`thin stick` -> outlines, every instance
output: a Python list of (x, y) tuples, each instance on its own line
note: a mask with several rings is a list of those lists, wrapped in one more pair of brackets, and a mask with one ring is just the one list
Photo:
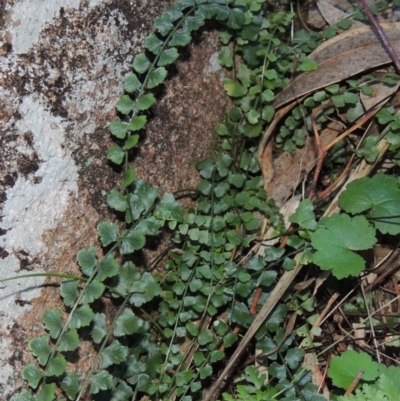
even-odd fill
[(354, 378), (351, 384), (345, 393), (345, 395), (350, 395), (356, 387), (361, 378), (364, 373), (363, 369), (362, 371), (361, 369)]
[(400, 72), (400, 61), (393, 47), (384, 31), (366, 3), (365, 0), (357, 0), (362, 8), (375, 28), (384, 45), (392, 60), (398, 72)]

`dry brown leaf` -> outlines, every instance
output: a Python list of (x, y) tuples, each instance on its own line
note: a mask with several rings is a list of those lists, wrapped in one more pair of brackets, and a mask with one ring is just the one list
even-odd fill
[(389, 97), (396, 93), (400, 85), (400, 82), (393, 86), (389, 86), (383, 83), (378, 83), (370, 86), (374, 89), (374, 93), (370, 96), (361, 93), (360, 97), (361, 101), (365, 108), (367, 110), (371, 109), (379, 103), (380, 103), (385, 99), (389, 99)]
[[(329, 40), (317, 48), (309, 57), (318, 62), (318, 69), (301, 75), (294, 80), (281, 92), (276, 96), (273, 107), (277, 108), (292, 101), (292, 100), (332, 84), (339, 82), (359, 73), (392, 62), (386, 50), (382, 45), (375, 31), (370, 27), (365, 26), (345, 32)], [(381, 25), (396, 52), (400, 54), (400, 22), (395, 23), (387, 23)]]
[[(342, 1), (335, 3), (331, 1), (323, 0), (317, 0), (317, 5), (320, 12), (325, 20), (329, 25), (333, 25), (345, 18), (349, 16), (349, 14), (352, 10), (348, 2)], [(351, 20), (353, 21), (352, 28), (353, 29), (364, 26), (362, 22)]]
[(274, 174), (274, 165), (272, 151), (273, 147), (273, 143), (272, 139), (275, 128), (279, 122), (296, 104), (296, 102), (292, 103), (277, 111), (272, 121), (269, 125), (267, 129), (264, 133), (258, 149), (258, 161), (261, 167), (262, 175), (263, 173), (264, 186), (268, 184), (273, 178)]
[[(269, 183), (263, 186), (267, 192), (268, 196), (274, 198), (278, 205), (282, 204), (294, 191), (299, 184), (314, 167), (317, 157), (317, 151), (314, 137), (309, 137), (304, 148), (298, 149), (291, 153), (285, 152), (280, 155), (274, 162), (274, 170), (275, 174), (273, 178)], [(343, 127), (340, 123), (333, 121), (320, 133), (321, 143), (325, 146), (332, 142), (341, 131)]]

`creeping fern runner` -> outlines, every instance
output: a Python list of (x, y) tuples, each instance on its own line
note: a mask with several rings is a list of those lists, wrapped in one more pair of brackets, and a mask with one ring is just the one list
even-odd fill
[[(76, 257), (83, 276), (66, 276), (59, 289), (65, 307), (48, 310), (43, 319), (44, 334), (30, 340), (29, 347), (37, 361), (27, 364), (22, 373), (30, 388), (14, 397), (14, 401), (66, 399), (72, 400), (101, 399), (125, 401), (146, 397), (153, 400), (198, 400), (240, 339), (239, 333), (249, 327), (254, 318), (250, 306), (256, 287), (262, 288), (261, 301), (267, 298), (276, 282), (281, 268), (289, 270), (294, 266), (294, 255), (303, 249), (303, 259), (329, 270), (339, 279), (359, 274), (365, 267), (365, 261), (355, 251), (372, 248), (376, 241), (377, 233), (399, 235), (400, 193), (397, 178), (381, 175), (356, 181), (340, 196), (339, 203), (344, 212), (317, 221), (311, 201), (305, 199), (289, 219), (298, 229), (289, 237), (287, 249), (269, 245), (261, 256), (258, 251), (267, 227), (272, 228), (276, 237), (287, 235), (283, 218), (273, 199), (269, 199), (263, 187), (256, 151), (260, 135), (274, 116), (273, 101), (276, 93), (288, 84), (294, 73), (316, 69), (317, 64), (306, 56), (324, 39), (335, 34), (335, 29), (318, 34), (299, 31), (291, 41), (287, 39), (287, 30), (295, 16), (292, 12), (267, 10), (266, 0), (180, 0), (154, 21), (155, 31), (144, 40), (145, 52), (134, 56), (133, 72), (124, 79), (124, 94), (115, 107), (125, 118), (109, 125), (116, 143), (108, 151), (108, 160), (124, 168), (120, 188), (112, 190), (108, 197), (108, 205), (124, 220), (119, 223), (104, 221), (97, 226), (101, 247), (82, 249)], [(134, 168), (129, 163), (129, 157), (147, 123), (147, 110), (157, 101), (151, 90), (164, 82), (168, 74), (168, 66), (179, 58), (179, 48), (191, 42), (193, 33), (211, 19), (218, 21), (221, 46), (219, 62), (233, 73), (222, 82), (234, 105), (216, 129), (221, 152), (196, 164), (200, 175), (196, 195), (196, 208), (185, 211), (172, 194), (159, 195), (159, 191), (144, 181), (136, 179)], [(239, 384), (234, 391), (237, 399), (322, 400), (311, 380), (311, 374), (300, 366), (305, 353), (295, 340), (295, 332), (287, 334), (283, 326), (290, 310), (300, 315), (313, 309), (310, 291), (301, 291), (282, 298), (256, 335), (255, 346), (265, 354), (268, 381), (252, 367), (245, 368)], [(290, 151), (305, 144), (310, 110), (332, 94), (337, 107), (358, 103), (358, 96), (349, 91), (343, 96), (338, 85), (312, 95), (295, 109), (282, 125), (277, 135), (278, 148)], [(136, 252), (145, 248), (147, 239), (167, 230), (173, 231), (168, 247), (143, 270), (134, 265)], [(89, 338), (95, 351), (88, 372), (74, 372), (68, 356)], [(106, 296), (112, 298), (116, 310), (112, 316), (99, 311), (98, 300)], [(395, 114), (388, 112), (387, 124), (393, 124), (389, 139), (398, 145)], [(151, 273), (161, 259), (164, 263), (162, 273)], [(223, 396), (226, 401), (235, 399), (226, 392)], [(385, 379), (384, 375), (379, 380), (380, 387)], [(305, 119), (305, 128), (299, 128)]]

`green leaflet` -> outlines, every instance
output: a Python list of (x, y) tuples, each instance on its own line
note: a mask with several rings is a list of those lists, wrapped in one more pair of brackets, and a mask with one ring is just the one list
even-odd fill
[(369, 249), (376, 243), (375, 231), (363, 216), (352, 217), (345, 215), (334, 215), (324, 221), (324, 225), (311, 234), (311, 244), (317, 250), (313, 257), (313, 262), (325, 270), (332, 269), (332, 274), (338, 278), (348, 277), (350, 275), (356, 276), (364, 269), (365, 265), (364, 259), (353, 251)]
[(353, 350), (347, 350), (338, 357), (332, 358), (329, 370), (328, 371), (328, 375), (333, 381), (335, 385), (346, 390), (348, 388), (360, 370), (365, 371), (361, 379), (365, 381), (370, 381), (376, 379), (379, 373), (379, 364), (373, 361), (369, 355), (365, 353), (359, 353)]
[(356, 214), (368, 212), (367, 216), (371, 217), (371, 221), (381, 233), (395, 235), (400, 233), (400, 189), (396, 178), (388, 175), (378, 174), (371, 178), (366, 177), (354, 181), (348, 185), (346, 189), (339, 197), (339, 204), (345, 211), (352, 214)]
[(111, 389), (113, 385), (114, 381), (112, 376), (111, 375), (111, 374), (104, 370), (103, 370), (98, 373), (90, 377), (90, 394), (97, 394), (99, 391), (104, 390)]
[(74, 400), (79, 391), (79, 382), (78, 375), (75, 373), (67, 373), (63, 379), (61, 383), (61, 387), (65, 392), (70, 400)]

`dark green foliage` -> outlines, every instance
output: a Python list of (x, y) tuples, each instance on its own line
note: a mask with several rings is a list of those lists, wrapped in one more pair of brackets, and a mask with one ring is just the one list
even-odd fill
[[(62, 389), (62, 396), (74, 401), (86, 397), (124, 401), (146, 397), (151, 400), (197, 400), (215, 371), (213, 366), (226, 360), (226, 349), (233, 348), (241, 338), (233, 328), (238, 327), (244, 332), (255, 319), (249, 308), (257, 286), (262, 289), (260, 305), (268, 298), (278, 278), (279, 270), (292, 270), (295, 264), (293, 256), (284, 249), (268, 245), (263, 254), (257, 254), (264, 221), (279, 236), (284, 235), (283, 215), (264, 191), (256, 153), (258, 140), (275, 114), (273, 102), (277, 93), (288, 84), (294, 73), (316, 69), (316, 63), (307, 57), (320, 41), (335, 34), (336, 27), (320, 34), (297, 32), (292, 44), (283, 39), (294, 17), (289, 11), (267, 12), (265, 0), (180, 0), (154, 22), (155, 31), (144, 40), (144, 52), (133, 57), (133, 70), (123, 81), (124, 94), (115, 106), (126, 122), (116, 121), (108, 127), (116, 143), (107, 151), (107, 158), (123, 170), (120, 185), (107, 196), (107, 205), (118, 214), (118, 219), (97, 224), (100, 247), (85, 248), (78, 252), (77, 261), (83, 276), (62, 281), (60, 291), (65, 307), (46, 311), (43, 320), (44, 333), (30, 340), (29, 347), (38, 364), (28, 363), (22, 374), (36, 396), (24, 390), (13, 401), (51, 401)], [(234, 106), (216, 128), (218, 151), (196, 164), (200, 178), (193, 196), (197, 206), (186, 211), (172, 194), (162, 194), (146, 182), (136, 178), (135, 169), (129, 165), (132, 150), (139, 142), (156, 98), (151, 90), (165, 83), (170, 65), (179, 58), (180, 48), (190, 43), (194, 32), (203, 26), (208, 18), (217, 21), (222, 48), (219, 57), (220, 64), (233, 72), (222, 83)], [(289, 219), (300, 231), (287, 240), (288, 247), (297, 250), (305, 248), (302, 259), (333, 271), (337, 278), (358, 274), (364, 267), (364, 260), (355, 252), (373, 247), (376, 230), (394, 235), (399, 233), (400, 197), (397, 179), (385, 176), (352, 182), (340, 198), (340, 205), (346, 213), (317, 221), (312, 203), (304, 199)], [(289, 310), (313, 312), (313, 298), (307, 293), (290, 300), (282, 299), (256, 334), (256, 347), (267, 353), (268, 382), (253, 367), (247, 366), (234, 390), (236, 399), (250, 401), (276, 399), (322, 401), (301, 365), (305, 350), (294, 345), (294, 334), (286, 336), (283, 326)], [(278, 147), (289, 151), (304, 146), (310, 128), (309, 119), (310, 110), (330, 98), (338, 109), (345, 107), (349, 120), (355, 120), (363, 112), (358, 91), (371, 95), (371, 80), (363, 83), (348, 81), (345, 90), (336, 84), (312, 94), (286, 118), (277, 136)], [(79, 352), (83, 340), (92, 340), (98, 353), (90, 357), (90, 370), (78, 374), (66, 371), (71, 352)], [(387, 108), (377, 114), (378, 122), (388, 125), (387, 138), (394, 150), (400, 147), (398, 118)], [(167, 232), (173, 232), (163, 254), (151, 261), (144, 260), (153, 240)], [(339, 373), (345, 362), (335, 359), (329, 376), (343, 388), (351, 378)], [(369, 162), (376, 157), (376, 144), (368, 139), (357, 153)], [(393, 376), (387, 372), (379, 378), (381, 387), (390, 388)], [(318, 116), (318, 124), (324, 124), (333, 107)], [(158, 260), (165, 262), (162, 274), (156, 273)], [(388, 85), (395, 83), (397, 78), (388, 74), (385, 78)], [(350, 27), (347, 21), (339, 23), (342, 30)], [(234, 401), (231, 395), (223, 394), (224, 401)], [(113, 307), (103, 310), (106, 301)], [(375, 370), (371, 380), (379, 376)], [(280, 391), (286, 398), (277, 398)]]

